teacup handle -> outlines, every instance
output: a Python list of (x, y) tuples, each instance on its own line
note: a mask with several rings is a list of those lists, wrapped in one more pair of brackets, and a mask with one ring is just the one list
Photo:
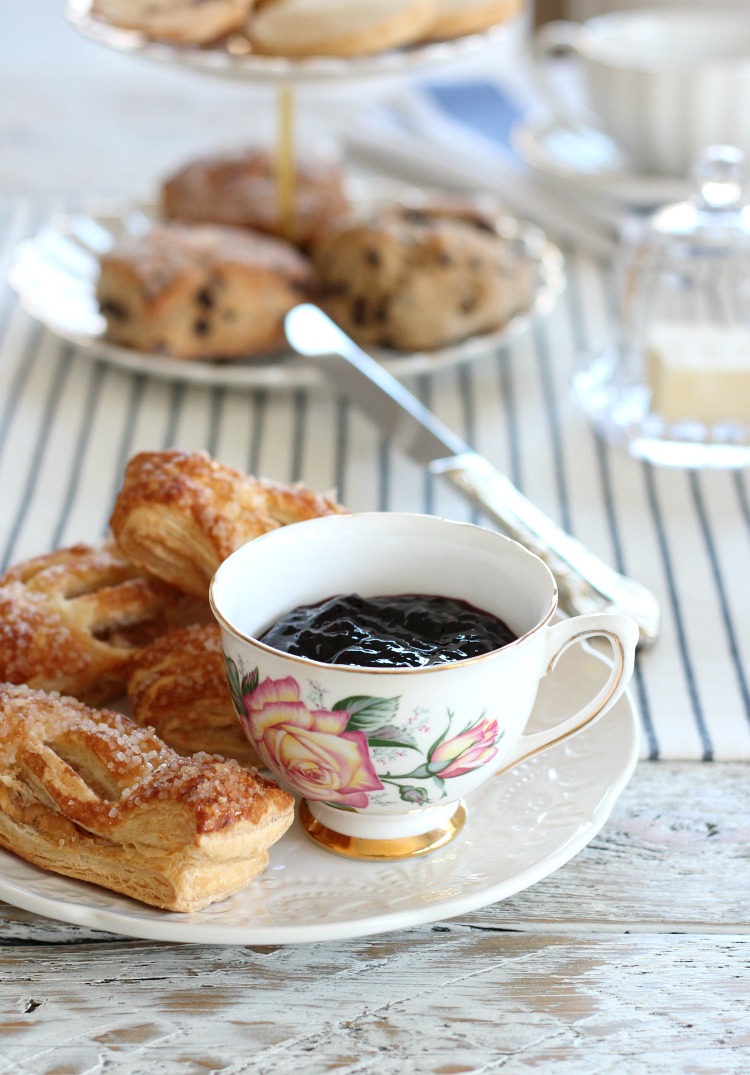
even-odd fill
[(588, 34), (585, 26), (571, 21), (563, 20), (555, 20), (542, 25), (536, 31), (531, 41), (531, 76), (537, 91), (555, 115), (574, 125), (583, 122), (590, 123), (594, 120), (583, 104), (575, 105), (571, 100), (565, 100), (558, 83), (550, 75), (550, 61), (556, 53), (570, 53), (580, 58), (582, 35)]
[(593, 613), (578, 616), (552, 625), (547, 630), (545, 657), (546, 666), (545, 675), (551, 673), (561, 655), (570, 645), (595, 636), (602, 636), (610, 642), (613, 653), (613, 665), (605, 683), (592, 700), (574, 714), (550, 728), (537, 733), (523, 733), (510, 756), (506, 756), (498, 773), (503, 772), (547, 747), (570, 737), (602, 716), (621, 698), (633, 672), (636, 645), (638, 641), (638, 627), (629, 616), (616, 613)]

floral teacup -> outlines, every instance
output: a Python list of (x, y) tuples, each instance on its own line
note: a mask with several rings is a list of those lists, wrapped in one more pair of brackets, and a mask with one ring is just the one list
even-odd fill
[[(282, 785), (301, 796), (299, 817), (310, 836), (332, 851), (364, 859), (401, 858), (422, 854), (448, 842), (460, 831), (467, 813), (462, 798), (487, 779), (598, 718), (620, 698), (632, 673), (638, 629), (630, 617), (612, 613), (585, 614), (553, 624), (558, 590), (547, 565), (519, 544), (488, 529), (421, 514), (370, 513), (324, 517), (279, 528), (239, 548), (219, 567), (211, 586), (211, 606), (221, 628), (229, 685), (242, 727), (268, 768)], [(403, 594), (430, 594), (461, 599), (502, 619), (518, 638), (484, 655), (423, 667), (375, 668), (324, 663), (279, 651), (257, 639), (291, 609), (352, 592), (367, 597)], [(566, 646), (597, 634), (610, 640), (614, 663), (605, 684), (585, 707), (542, 732), (525, 732), (541, 678), (551, 671)]]

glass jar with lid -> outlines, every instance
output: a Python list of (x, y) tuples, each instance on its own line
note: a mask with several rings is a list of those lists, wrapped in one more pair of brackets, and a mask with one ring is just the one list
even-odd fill
[(590, 359), (574, 379), (574, 394), (600, 434), (612, 442), (623, 444), (636, 456), (658, 464), (691, 467), (736, 467), (750, 464), (750, 209), (747, 162), (740, 150), (719, 145), (705, 150), (694, 167), (695, 191), (686, 201), (666, 206), (645, 219), (623, 242), (617, 266), (618, 322), (615, 345)]

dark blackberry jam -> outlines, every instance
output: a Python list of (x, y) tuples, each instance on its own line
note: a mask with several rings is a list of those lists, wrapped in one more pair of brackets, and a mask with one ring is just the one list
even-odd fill
[(335, 596), (316, 604), (294, 608), (259, 638), (267, 645), (281, 651), (325, 663), (380, 668), (420, 667), (458, 661), (484, 654), (508, 644), (516, 637), (502, 620), (461, 600), (435, 595), (405, 594), (364, 598), (357, 594)]

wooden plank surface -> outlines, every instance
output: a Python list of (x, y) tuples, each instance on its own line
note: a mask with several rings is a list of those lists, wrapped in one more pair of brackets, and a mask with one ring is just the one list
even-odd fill
[(363, 939), (288, 947), (221, 947), (159, 944), (120, 938), (57, 923), (0, 904), (0, 1075), (140, 1071), (159, 1063), (160, 1073), (212, 1071), (282, 1075), (287, 1072), (426, 1073), (555, 1071), (561, 1075), (614, 1071), (630, 1073), (689, 1072), (701, 1075), (747, 1072), (750, 1055), (750, 786), (745, 765), (641, 764), (602, 832), (581, 854), (551, 877), (514, 898), (453, 921)]
[(221, 1071), (259, 1075), (327, 1071), (391, 1075), (406, 1070), (433, 1075), (480, 1071), (550, 1071), (586, 1075), (616, 1069), (631, 1072), (746, 1072), (750, 1032), (750, 1008), (747, 979), (750, 939), (652, 935), (570, 936), (486, 933), (458, 925), (435, 930), (427, 927), (367, 940), (321, 944), (300, 949), (184, 948), (147, 943), (82, 945), (61, 953), (59, 949), (16, 950), (4, 967), (13, 977), (2, 1019), (2, 1072), (28, 1071), (40, 1075), (102, 1071), (117, 1073), (159, 1069), (159, 1073)]

